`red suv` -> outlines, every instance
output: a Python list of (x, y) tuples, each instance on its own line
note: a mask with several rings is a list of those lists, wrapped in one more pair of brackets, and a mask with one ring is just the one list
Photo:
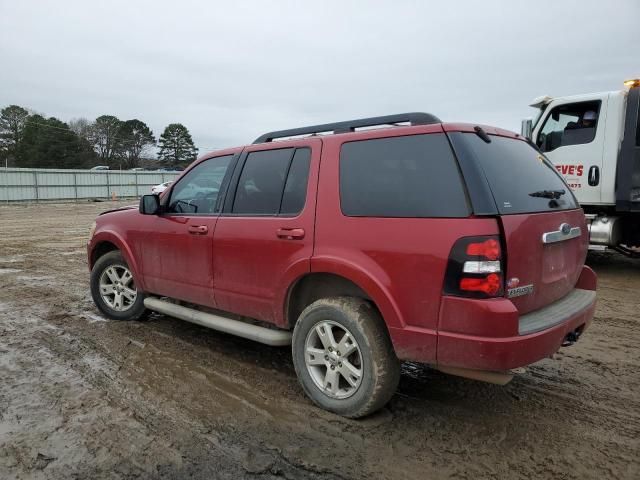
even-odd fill
[(596, 276), (584, 263), (588, 245), (586, 220), (569, 188), (547, 159), (521, 136), (493, 127), (443, 123), (431, 114), (410, 113), (266, 133), (250, 145), (206, 154), (191, 165), (162, 195), (144, 195), (138, 209), (130, 207), (107, 212), (98, 217), (88, 245), (92, 296), (99, 310), (112, 319), (138, 319), (151, 310), (272, 345), (292, 345), (293, 361), (302, 388), (318, 406), (348, 417), (360, 417), (381, 408), (393, 394), (399, 381), (399, 359), (425, 363), (447, 373), (498, 383), (507, 383), (516, 368), (531, 364), (576, 341), (594, 316)]

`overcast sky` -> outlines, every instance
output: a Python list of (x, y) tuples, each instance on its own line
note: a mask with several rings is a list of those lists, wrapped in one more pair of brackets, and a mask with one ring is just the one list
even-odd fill
[(17, 104), (65, 121), (82, 116), (91, 119), (106, 113), (124, 119), (138, 118), (146, 122), (158, 137), (167, 124), (179, 121), (188, 127), (200, 152), (247, 143), (265, 131), (369, 116), (412, 111), (428, 111), (447, 121), (470, 121), (519, 130), (520, 119), (533, 113), (527, 104), (541, 94), (562, 95), (621, 89), (623, 79), (640, 76), (639, 26), (640, 1), (482, 1), (428, 2), (390, 1), (280, 2), (229, 0), (224, 2), (202, 1), (63, 1), (0, 0), (0, 107)]

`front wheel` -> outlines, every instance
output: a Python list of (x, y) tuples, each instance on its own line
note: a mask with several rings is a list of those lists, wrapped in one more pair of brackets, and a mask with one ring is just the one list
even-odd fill
[(102, 313), (109, 318), (119, 320), (136, 320), (142, 317), (146, 312), (144, 305), (144, 294), (138, 289), (132, 273), (122, 255), (119, 251), (111, 251), (98, 259), (91, 272), (90, 281), (91, 294), (95, 304)]
[(320, 407), (346, 417), (357, 418), (370, 414), (384, 406), (395, 392), (400, 377), (400, 364), (395, 354), (383, 320), (370, 303), (362, 299), (350, 297), (337, 297), (318, 300), (306, 308), (300, 316), (294, 330), (292, 344), (293, 361), (298, 378), (306, 394)]

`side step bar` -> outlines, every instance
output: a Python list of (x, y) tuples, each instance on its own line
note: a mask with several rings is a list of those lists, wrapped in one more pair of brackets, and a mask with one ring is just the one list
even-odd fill
[(153, 311), (216, 330), (248, 339), (272, 346), (285, 346), (291, 344), (292, 335), (290, 331), (271, 329), (248, 323), (182, 306), (154, 297), (147, 297), (144, 301), (145, 307)]

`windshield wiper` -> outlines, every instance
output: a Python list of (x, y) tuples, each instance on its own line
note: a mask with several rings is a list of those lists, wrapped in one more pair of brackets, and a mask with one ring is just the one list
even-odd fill
[(536, 197), (555, 199), (558, 199), (567, 192), (563, 189), (560, 190), (543, 190), (530, 193), (529, 192), (529, 196)]

